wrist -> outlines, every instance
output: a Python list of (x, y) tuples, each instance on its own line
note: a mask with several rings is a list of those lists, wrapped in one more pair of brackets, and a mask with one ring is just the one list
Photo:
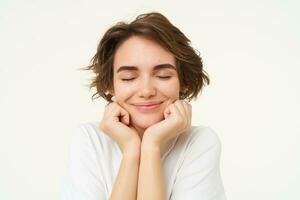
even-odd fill
[(147, 133), (145, 132), (143, 136), (143, 138), (141, 142), (141, 145), (144, 146), (148, 146), (160, 148), (162, 144), (162, 141), (159, 141), (162, 139), (155, 137), (156, 135), (151, 133)]
[(156, 141), (151, 139), (150, 137), (144, 137), (142, 142), (141, 145), (141, 151), (143, 152), (147, 151), (154, 152), (160, 152), (161, 145)]
[(141, 153), (140, 149), (134, 149), (132, 150), (125, 150), (122, 152), (123, 158), (133, 158), (133, 159), (141, 157), (140, 156), (140, 151)]
[(139, 142), (138, 144), (136, 143), (132, 144), (129, 144), (121, 149), (122, 153), (125, 158), (125, 156), (128, 157), (139, 157), (140, 155), (140, 151), (141, 145)]

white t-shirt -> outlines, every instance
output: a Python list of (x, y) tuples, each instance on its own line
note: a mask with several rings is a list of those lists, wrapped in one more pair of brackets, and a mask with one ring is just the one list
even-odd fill
[[(192, 126), (190, 130), (179, 135), (168, 142), (162, 147), (161, 152), (162, 167), (167, 198), (167, 200), (225, 200), (225, 194), (219, 168), (221, 149), (221, 144), (217, 135), (214, 130), (206, 126)], [(68, 169), (63, 181), (63, 185), (60, 195), (60, 200), (108, 200), (118, 173), (122, 158), (122, 153), (118, 145), (107, 135), (98, 129), (99, 122), (88, 122), (79, 124), (72, 136), (70, 144)]]

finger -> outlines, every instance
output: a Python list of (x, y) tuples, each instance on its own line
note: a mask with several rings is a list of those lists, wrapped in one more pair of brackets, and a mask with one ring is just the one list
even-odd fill
[(186, 115), (185, 108), (184, 108), (182, 100), (177, 100), (174, 104), (180, 113), (180, 115), (182, 119), (186, 119)]
[(166, 107), (164, 111), (164, 117), (165, 119), (169, 117), (171, 113), (170, 108), (171, 103), (172, 105), (173, 100), (169, 99), (166, 104)]
[(170, 99), (169, 99), (166, 104), (167, 107), (174, 103), (174, 100)]
[(185, 110), (186, 114), (189, 116), (191, 112), (191, 104), (189, 102), (185, 101), (183, 101), (183, 103)]
[(190, 120), (190, 116), (188, 110), (187, 106), (188, 108), (188, 106), (186, 102), (182, 100), (179, 100), (179, 101), (175, 103), (175, 104), (180, 111), (182, 115), (182, 121), (184, 124), (184, 129), (188, 128), (189, 127), (191, 122)]
[(120, 115), (120, 113), (118, 113), (121, 108), (118, 103), (114, 102), (113, 102), (107, 107), (107, 111), (109, 115), (114, 115), (112, 116)]
[(170, 105), (172, 104), (168, 105), (164, 111), (164, 118), (167, 119), (171, 114)]
[[(169, 99), (167, 103), (167, 106), (164, 112), (164, 116), (165, 120), (167, 118), (173, 113), (174, 113), (174, 108), (173, 110), (172, 108), (173, 111), (173, 112), (172, 112), (170, 108), (171, 104), (172, 106), (176, 106), (174, 105), (177, 100), (175, 99)], [(179, 114), (180, 117), (181, 115), (182, 114), (178, 111), (180, 113), (175, 112), (175, 114)]]
[(192, 106), (189, 102), (188, 106), (189, 108), (190, 119), (192, 119)]
[(117, 104), (115, 105), (114, 106), (111, 111), (111, 115), (115, 121), (121, 122), (127, 125), (129, 124), (129, 113), (127, 111)]
[(120, 118), (121, 122), (127, 125), (131, 124), (130, 123), (130, 115), (128, 111), (120, 105), (121, 104), (116, 103), (118, 108), (122, 111), (121, 112)]
[(116, 106), (115, 104), (117, 104), (113, 102), (109, 102), (105, 107), (105, 114), (106, 116), (110, 116), (112, 111)]
[(182, 118), (182, 114), (181, 113), (175, 104), (174, 102), (174, 104), (170, 104), (169, 109), (169, 111), (170, 115), (169, 113), (170, 117), (172, 114), (175, 118), (176, 116), (179, 117), (181, 120)]
[(113, 102), (108, 101), (106, 105), (104, 106), (106, 107)]
[(191, 105), (191, 104), (187, 102), (184, 101), (183, 103), (185, 110), (187, 114), (188, 124), (188, 126), (191, 126), (191, 119), (192, 114), (191, 110), (192, 112)]
[(130, 120), (130, 116), (128, 112), (126, 110), (125, 112), (126, 114), (122, 116), (121, 117), (121, 122), (127, 125), (129, 125)]

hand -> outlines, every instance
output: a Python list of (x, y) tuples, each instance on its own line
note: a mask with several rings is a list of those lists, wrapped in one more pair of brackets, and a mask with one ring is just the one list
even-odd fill
[(143, 139), (143, 144), (144, 142), (150, 143), (159, 147), (163, 144), (170, 140), (172, 138), (182, 133), (187, 130), (191, 127), (191, 123), (192, 109), (191, 105), (187, 102), (183, 100), (176, 100), (175, 102), (167, 106), (164, 112), (164, 117), (165, 119), (147, 128), (144, 134)]
[(123, 154), (125, 153), (134, 154), (134, 155), (139, 154), (140, 150), (141, 139), (140, 138), (137, 132), (133, 127), (129, 125), (130, 123), (130, 117), (129, 113), (116, 102), (113, 102), (107, 105), (106, 105), (104, 113), (102, 120), (99, 125), (99, 128), (113, 140), (118, 144)]

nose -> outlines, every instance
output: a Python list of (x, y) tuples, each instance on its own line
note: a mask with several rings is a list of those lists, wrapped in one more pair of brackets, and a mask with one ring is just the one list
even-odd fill
[(156, 90), (155, 86), (151, 81), (150, 79), (146, 79), (141, 82), (139, 87), (138, 96), (144, 98), (148, 98), (156, 95)]

